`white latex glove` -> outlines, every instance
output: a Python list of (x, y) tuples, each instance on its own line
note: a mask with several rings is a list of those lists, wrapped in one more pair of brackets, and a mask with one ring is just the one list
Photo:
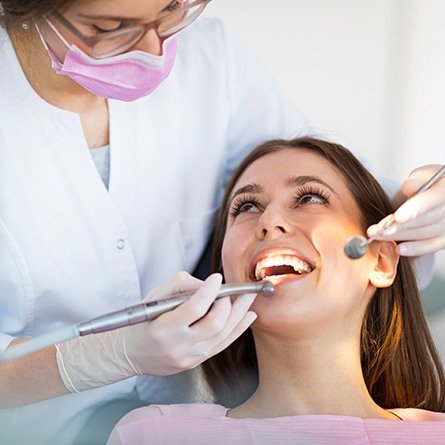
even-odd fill
[(211, 275), (204, 283), (185, 272), (180, 272), (166, 283), (154, 289), (144, 300), (148, 302), (166, 298), (175, 293), (196, 290), (195, 294), (187, 301), (173, 310), (162, 315), (153, 321), (99, 334), (86, 336), (57, 345), (57, 362), (62, 379), (69, 390), (75, 392), (109, 384), (136, 375), (169, 375), (194, 368), (210, 357), (225, 348), (243, 333), (256, 318), (256, 314), (248, 310), (257, 294), (249, 294), (238, 296), (232, 304), (230, 298), (215, 299), (221, 286), (222, 278), (220, 274)]
[[(168, 375), (194, 368), (208, 358), (224, 349), (244, 332), (256, 318), (256, 314), (248, 311), (255, 298), (256, 294), (247, 294), (236, 298), (232, 304), (230, 298), (225, 298), (214, 301), (221, 286), (222, 276), (218, 273), (209, 277), (189, 300), (174, 310), (163, 315), (152, 322), (137, 325), (124, 331), (124, 344), (129, 358), (140, 374), (161, 375)], [(201, 282), (187, 273), (177, 274), (170, 283), (158, 289), (144, 301), (151, 301), (166, 297), (174, 293), (196, 289)]]
[[(418, 256), (436, 252), (445, 248), (445, 178), (442, 178), (429, 189), (419, 194), (403, 204), (394, 214), (396, 223), (388, 227), (378, 239), (401, 241), (398, 247), (399, 253), (404, 256)], [(408, 198), (413, 194), (439, 170), (440, 165), (427, 165), (414, 170), (402, 186), (402, 191)], [(367, 232), (368, 236), (372, 236), (383, 226), (387, 219), (387, 217), (377, 224), (369, 227)]]

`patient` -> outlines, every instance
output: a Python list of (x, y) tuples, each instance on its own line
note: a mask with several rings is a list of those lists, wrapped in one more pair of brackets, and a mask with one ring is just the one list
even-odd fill
[(226, 282), (243, 282), (269, 279), (276, 284), (274, 298), (257, 297), (251, 308), (258, 316), (252, 327), (233, 344), (203, 365), (204, 376), (216, 403), (160, 406), (153, 405), (133, 411), (122, 419), (113, 431), (108, 444), (344, 444), (355, 443), (404, 444), (413, 443), (444, 444), (445, 414), (440, 413), (445, 404), (445, 382), (443, 370), (428, 329), (412, 269), (407, 258), (399, 258), (393, 241), (377, 241), (371, 244), (367, 254), (359, 260), (348, 260), (343, 251), (344, 242), (352, 236), (365, 233), (365, 229), (393, 211), (390, 202), (379, 185), (349, 151), (336, 144), (306, 137), (293, 140), (275, 140), (260, 146), (249, 155), (235, 173), (227, 191), (219, 217), (215, 239), (216, 269), (223, 273)]

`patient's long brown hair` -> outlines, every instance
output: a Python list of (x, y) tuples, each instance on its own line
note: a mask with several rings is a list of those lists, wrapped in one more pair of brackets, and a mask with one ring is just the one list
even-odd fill
[[(367, 306), (361, 332), (361, 361), (364, 378), (370, 394), (375, 402), (383, 408), (410, 407), (439, 411), (445, 408), (445, 386), (444, 371), (425, 318), (415, 277), (409, 259), (401, 256), (394, 283), (388, 288), (378, 288)], [(249, 154), (234, 173), (227, 188), (216, 226), (213, 257), (215, 271), (222, 272), (221, 251), (226, 229), (230, 195), (236, 183), (248, 166), (261, 157), (285, 148), (304, 149), (321, 156), (341, 173), (361, 212), (363, 230), (394, 211), (389, 199), (377, 181), (349, 151), (340, 145), (314, 138), (304, 137), (291, 140), (274, 140), (261, 145)], [(241, 337), (226, 349), (203, 364), (203, 369), (207, 382), (215, 397), (215, 401), (227, 407), (234, 407), (248, 399), (258, 386), (258, 367), (252, 332), (249, 328)]]

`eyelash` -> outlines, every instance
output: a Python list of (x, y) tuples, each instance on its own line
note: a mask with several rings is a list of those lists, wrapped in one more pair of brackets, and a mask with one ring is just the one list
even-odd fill
[[(301, 203), (302, 199), (306, 196), (312, 195), (318, 198), (321, 202), (316, 204), (329, 205), (330, 201), (330, 196), (327, 192), (320, 188), (316, 186), (302, 186), (296, 193), (294, 197), (294, 208), (307, 204), (314, 204), (312, 203)], [(236, 217), (242, 213), (246, 213), (242, 209), (244, 205), (249, 204), (256, 207), (260, 206), (259, 200), (255, 196), (244, 195), (236, 198), (233, 202), (229, 211), (229, 215), (232, 217)]]
[(317, 186), (313, 185), (307, 185), (309, 186), (304, 186), (299, 189), (294, 197), (295, 207), (297, 207), (300, 205), (305, 205), (300, 202), (302, 198), (308, 195), (314, 195), (322, 201), (321, 204), (326, 205), (330, 204), (330, 197), (331, 195), (324, 190)]
[(99, 27), (96, 25), (92, 25), (93, 28), (98, 34), (112, 32), (120, 29), (128, 25), (126, 24), (129, 24), (124, 21), (123, 21), (119, 23), (119, 26), (113, 29), (103, 29)]
[(250, 204), (256, 207), (259, 207), (259, 201), (256, 197), (252, 196), (246, 195), (244, 196), (240, 196), (234, 199), (234, 200), (229, 211), (229, 214), (231, 217), (235, 217), (242, 213), (246, 213), (241, 211), (243, 206), (247, 204)]
[(182, 7), (182, 3), (179, 1), (174, 1), (176, 2), (172, 3), (166, 7), (163, 11), (164, 12), (172, 12)]

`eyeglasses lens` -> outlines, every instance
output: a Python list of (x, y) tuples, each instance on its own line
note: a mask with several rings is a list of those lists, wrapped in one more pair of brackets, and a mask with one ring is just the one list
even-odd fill
[(133, 29), (128, 31), (122, 30), (122, 33), (102, 39), (95, 43), (94, 47), (92, 48), (94, 57), (109, 57), (120, 53), (124, 51), (132, 46), (137, 42), (144, 32), (143, 29)]
[(162, 20), (158, 27), (158, 32), (159, 36), (164, 37), (169, 36), (185, 28), (197, 18), (205, 8), (206, 3), (202, 3), (191, 7), (184, 11), (179, 11), (176, 13), (171, 14), (164, 20)]
[[(104, 38), (97, 42), (92, 49), (92, 56), (100, 58), (110, 57), (124, 52), (136, 43), (146, 31), (142, 28), (127, 29), (129, 30), (122, 29), (120, 33), (116, 33), (108, 38)], [(158, 36), (162, 38), (168, 37), (182, 30), (195, 20), (205, 8), (207, 1), (184, 10), (173, 13), (169, 13), (165, 18), (160, 20), (157, 29)]]

